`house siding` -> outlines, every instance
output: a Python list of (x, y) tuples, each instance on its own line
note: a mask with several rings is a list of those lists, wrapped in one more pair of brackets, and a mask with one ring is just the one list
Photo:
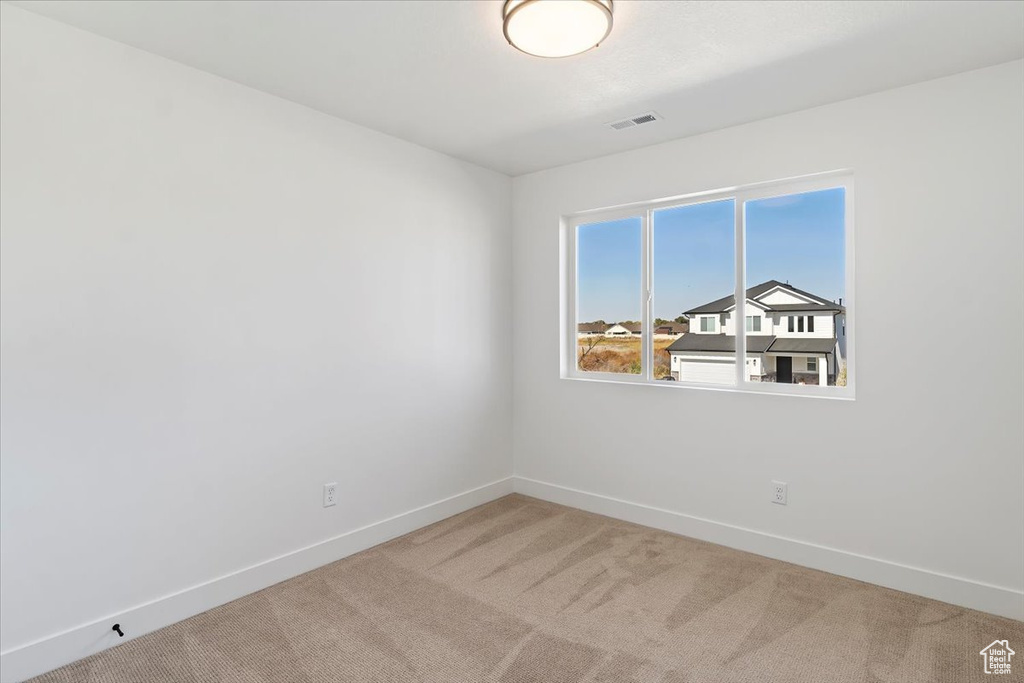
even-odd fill
[[(777, 337), (788, 338), (826, 338), (833, 337), (833, 313), (815, 313), (811, 311), (802, 312), (797, 311), (790, 313), (777, 312), (772, 314), (774, 333)], [(795, 323), (793, 332), (789, 331), (788, 317), (795, 317), (814, 318), (814, 332), (807, 331), (809, 326), (805, 319), (803, 332), (798, 331), (799, 325)]]

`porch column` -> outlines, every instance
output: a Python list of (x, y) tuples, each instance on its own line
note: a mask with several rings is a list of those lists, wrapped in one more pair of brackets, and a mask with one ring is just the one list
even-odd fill
[(827, 386), (828, 370), (828, 355), (823, 357), (819, 357), (817, 363), (818, 367), (819, 381), (820, 386)]

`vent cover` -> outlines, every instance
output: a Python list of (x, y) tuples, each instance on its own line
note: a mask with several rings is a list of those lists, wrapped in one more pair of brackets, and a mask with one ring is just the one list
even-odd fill
[(614, 130), (621, 130), (662, 120), (661, 116), (655, 112), (649, 112), (640, 114), (627, 118), (606, 124)]

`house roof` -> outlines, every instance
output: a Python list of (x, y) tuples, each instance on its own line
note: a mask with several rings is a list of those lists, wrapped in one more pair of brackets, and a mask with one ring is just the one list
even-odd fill
[(834, 303), (829, 303), (828, 305), (816, 304), (775, 304), (768, 306), (768, 310), (779, 312), (818, 311), (843, 312), (846, 308)]
[(836, 339), (831, 337), (827, 338), (803, 338), (777, 337), (768, 350), (773, 353), (828, 353), (834, 351), (836, 344)]
[[(836, 343), (836, 338), (782, 338), (771, 335), (746, 335), (747, 353), (828, 353), (834, 350)], [(685, 334), (666, 348), (671, 352), (735, 352), (735, 337), (731, 335), (717, 334)]]
[[(757, 287), (771, 284), (772, 286), (767, 287), (754, 297), (759, 296), (767, 292), (776, 287), (780, 287), (810, 299), (822, 306), (843, 312), (846, 308), (834, 302), (788, 284), (772, 280)], [(772, 309), (777, 310), (783, 310), (780, 306), (789, 306), (786, 304), (781, 305), (771, 305)]]
[[(840, 312), (846, 311), (844, 307), (833, 302), (776, 280), (771, 280), (749, 288), (746, 293), (748, 299), (755, 299), (778, 287), (785, 289), (816, 302), (813, 304), (769, 304), (760, 301), (756, 302), (768, 310), (778, 311), (813, 310), (826, 310)], [(735, 306), (735, 295), (729, 295), (724, 297), (684, 312), (685, 315), (708, 313), (722, 313)]]
[[(603, 333), (617, 325), (622, 327), (632, 333), (638, 333), (642, 331), (642, 323), (615, 323), (611, 325), (604, 323), (578, 323), (578, 333), (594, 333), (598, 332)], [(671, 322), (653, 326), (655, 331), (668, 329), (673, 333), (681, 334), (687, 332), (689, 327), (688, 323), (683, 323)]]
[[(736, 339), (733, 335), (715, 334), (685, 334), (666, 348), (670, 351), (684, 352), (689, 351), (734, 352), (736, 347)], [(748, 335), (746, 338), (747, 352), (754, 353), (762, 353), (768, 349), (775, 337), (771, 335)]]

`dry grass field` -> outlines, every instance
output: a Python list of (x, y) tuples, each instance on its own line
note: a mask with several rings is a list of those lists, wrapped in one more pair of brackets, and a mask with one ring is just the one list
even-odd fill
[[(616, 338), (579, 336), (578, 341), (578, 349), (577, 356), (580, 369), (584, 371), (641, 374), (640, 350), (640, 337)], [(654, 377), (658, 379), (670, 375), (670, 358), (666, 349), (675, 340), (671, 338), (659, 338), (654, 339), (654, 352), (655, 358)]]

